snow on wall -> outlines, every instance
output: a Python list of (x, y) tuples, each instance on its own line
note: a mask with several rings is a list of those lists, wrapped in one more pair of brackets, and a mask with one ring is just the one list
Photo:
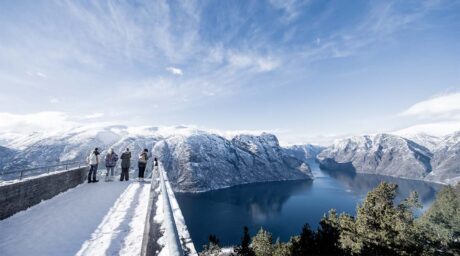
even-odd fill
[(186, 253), (176, 252), (168, 245), (175, 243), (173, 235), (170, 230), (172, 223), (166, 223), (168, 220), (168, 210), (164, 208), (169, 206), (163, 201), (164, 199), (163, 194), (164, 192), (161, 185), (157, 188), (156, 192), (160, 194), (156, 203), (157, 210), (155, 214), (154, 221), (161, 224), (160, 230), (162, 234), (157, 241), (157, 242), (162, 248), (158, 255), (162, 256), (179, 255), (198, 255), (195, 248), (188, 230), (185, 221), (170, 184), (167, 175), (162, 166), (159, 166), (158, 171), (154, 175), (158, 177), (160, 173), (158, 172), (162, 172), (164, 179), (164, 183), (166, 191), (168, 194), (167, 199), (169, 199), (170, 207), (172, 212), (172, 216), (179, 239), (182, 249)]

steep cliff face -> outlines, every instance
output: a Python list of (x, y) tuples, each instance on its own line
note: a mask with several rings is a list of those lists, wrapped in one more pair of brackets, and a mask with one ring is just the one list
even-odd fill
[(432, 167), (430, 162), (433, 155), (428, 149), (410, 140), (394, 135), (382, 134), (371, 136), (362, 136), (354, 137), (340, 141), (322, 151), (317, 157), (320, 164), (323, 168), (330, 169), (345, 169), (365, 173), (377, 174), (416, 179), (422, 179), (432, 171)]
[(434, 155), (432, 159), (433, 171), (430, 175), (426, 176), (428, 180), (438, 181), (442, 181), (453, 184), (460, 181), (460, 132), (456, 132), (443, 138), (434, 149), (433, 152)]
[(154, 155), (159, 157), (168, 172), (169, 179), (175, 191), (204, 191), (248, 183), (270, 181), (308, 179), (312, 177), (309, 165), (287, 154), (279, 145), (277, 138), (270, 134), (264, 134), (260, 136), (246, 135), (239, 135), (230, 140), (216, 135), (203, 132), (198, 132), (187, 136), (181, 135), (172, 136), (156, 144), (154, 148)]

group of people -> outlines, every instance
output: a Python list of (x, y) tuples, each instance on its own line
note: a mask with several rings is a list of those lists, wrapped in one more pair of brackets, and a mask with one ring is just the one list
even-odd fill
[[(90, 166), (90, 169), (88, 175), (88, 183), (94, 183), (100, 181), (96, 179), (97, 174), (98, 166), (100, 162), (100, 153), (98, 148), (95, 148), (88, 157), (87, 161)], [(114, 151), (111, 147), (107, 153), (105, 157), (105, 164), (107, 172), (105, 181), (113, 181), (114, 173), (115, 168), (119, 159), (118, 155)], [(131, 151), (127, 148), (121, 155), (121, 170), (120, 181), (129, 181), (129, 170), (131, 166)], [(138, 181), (144, 181), (144, 177), (145, 171), (147, 164), (149, 158), (148, 149), (144, 149), (139, 156), (138, 161)], [(155, 156), (154, 161), (154, 166), (158, 166), (158, 160)]]

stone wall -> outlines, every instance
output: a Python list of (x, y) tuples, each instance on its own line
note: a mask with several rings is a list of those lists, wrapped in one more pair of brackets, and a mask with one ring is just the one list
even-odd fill
[(10, 184), (0, 186), (0, 220), (7, 218), (18, 212), (26, 209), (41, 202), (42, 200), (46, 200), (51, 198), (58, 194), (76, 186), (84, 182), (88, 171), (88, 167), (82, 167), (76, 169), (68, 170), (34, 178), (27, 179)]

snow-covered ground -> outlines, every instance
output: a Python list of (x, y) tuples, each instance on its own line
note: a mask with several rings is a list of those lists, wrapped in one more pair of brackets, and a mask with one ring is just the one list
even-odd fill
[(0, 254), (4, 256), (15, 255), (139, 255), (141, 246), (148, 203), (150, 183), (142, 183), (113, 181), (115, 182), (101, 182), (93, 184), (82, 184), (49, 200), (45, 201), (0, 222)]

